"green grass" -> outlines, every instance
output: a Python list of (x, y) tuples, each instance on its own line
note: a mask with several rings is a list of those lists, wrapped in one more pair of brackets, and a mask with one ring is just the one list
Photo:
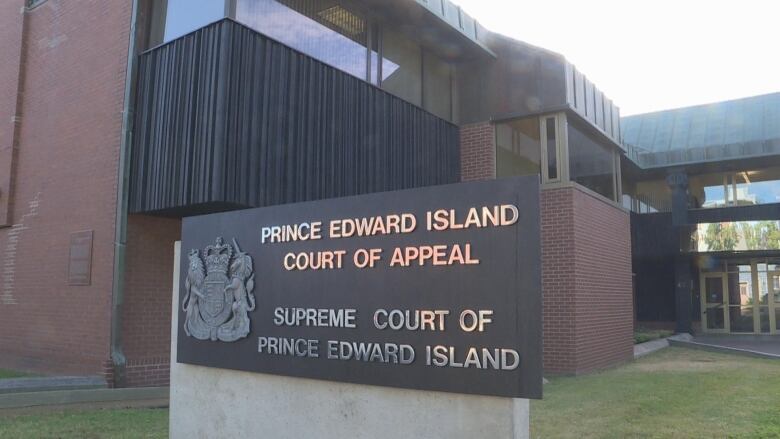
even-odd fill
[[(761, 359), (671, 347), (622, 367), (587, 376), (554, 378), (544, 386), (544, 400), (531, 402), (531, 438), (712, 438), (757, 439), (780, 438), (780, 361)], [(107, 410), (73, 411), (0, 418), (0, 438), (80, 438), (91, 439), (114, 438), (166, 438), (168, 431), (168, 409), (113, 409)]]
[(544, 388), (544, 400), (531, 402), (531, 438), (540, 438), (780, 438), (780, 361), (761, 359), (671, 347), (622, 367), (589, 376), (553, 378)]
[(30, 373), (18, 371), (4, 369), (0, 369), (0, 379), (11, 378), (31, 377), (36, 375)]
[(168, 409), (108, 409), (106, 410), (76, 411), (60, 412), (48, 414), (25, 415), (13, 417), (0, 417), (0, 439), (19, 439), (28, 438), (53, 439), (68, 438), (93, 439), (168, 438)]
[(673, 333), (673, 331), (667, 330), (657, 330), (643, 329), (639, 328), (634, 333), (634, 343), (638, 344), (657, 339), (671, 336)]

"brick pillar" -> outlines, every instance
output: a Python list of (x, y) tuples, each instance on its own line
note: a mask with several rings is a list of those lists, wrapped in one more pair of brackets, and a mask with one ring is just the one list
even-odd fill
[(493, 179), (496, 177), (496, 161), (495, 138), (493, 125), (488, 122), (483, 122), (460, 127), (461, 162), (461, 181), (469, 181)]
[(541, 202), (541, 214), (543, 314), (543, 357), (545, 374), (580, 374), (629, 361), (633, 358), (633, 295), (632, 288), (630, 219), (628, 212), (576, 186), (542, 190)]
[[(578, 186), (572, 186), (543, 190), (540, 197), (543, 310), (543, 359), (545, 374), (579, 374), (625, 362), (633, 358), (633, 304), (630, 221), (629, 213)], [(494, 130), (490, 122), (461, 126), (461, 180), (468, 181), (492, 179), (496, 177), (496, 155)]]
[(125, 296), (123, 326), (124, 351), (127, 357), (126, 382), (127, 387), (154, 386), (165, 386), (169, 383), (171, 322), (170, 318), (172, 280), (174, 253), (174, 242), (181, 237), (181, 220), (176, 218), (164, 218), (140, 215), (129, 215), (125, 281)]
[(574, 260), (575, 255), (573, 251), (574, 235), (573, 192), (571, 188), (542, 190), (540, 199), (542, 278), (543, 302), (543, 365), (546, 376), (576, 372), (575, 343), (575, 312), (576, 308)]

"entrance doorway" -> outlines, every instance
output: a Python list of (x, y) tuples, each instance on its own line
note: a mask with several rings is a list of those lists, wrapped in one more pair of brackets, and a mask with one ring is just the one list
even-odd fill
[(704, 333), (735, 333), (780, 334), (780, 259), (732, 259), (718, 264), (718, 268), (700, 271), (701, 326)]

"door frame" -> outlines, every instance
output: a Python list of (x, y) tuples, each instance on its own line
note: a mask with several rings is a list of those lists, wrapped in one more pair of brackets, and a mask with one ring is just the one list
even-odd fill
[[(701, 313), (701, 326), (702, 332), (713, 334), (730, 333), (729, 310), (728, 277), (728, 272), (700, 272), (700, 291)], [(707, 323), (707, 314), (710, 309), (717, 309), (717, 306), (708, 307), (706, 288), (706, 278), (720, 278), (722, 291), (722, 302), (720, 305), (723, 315), (723, 320), (724, 324), (722, 329), (709, 329)]]
[(769, 334), (780, 334), (780, 330), (778, 330), (778, 324), (776, 320), (777, 314), (776, 310), (780, 310), (780, 301), (775, 301), (775, 296), (772, 284), (772, 276), (778, 276), (780, 279), (780, 270), (776, 270), (774, 271), (767, 271), (767, 281), (768, 297), (769, 321), (770, 329)]

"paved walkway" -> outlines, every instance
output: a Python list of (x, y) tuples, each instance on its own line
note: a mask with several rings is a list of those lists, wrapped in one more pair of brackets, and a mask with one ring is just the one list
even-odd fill
[(70, 409), (115, 408), (136, 407), (168, 407), (169, 387), (126, 388), (114, 389), (106, 388), (106, 381), (100, 376), (51, 376), (49, 377), (35, 377), (0, 379), (0, 418), (18, 414)]
[(666, 338), (662, 338), (634, 345), (634, 359), (636, 359), (665, 348), (669, 346), (669, 342)]
[(68, 390), (106, 388), (106, 381), (101, 376), (50, 376), (48, 377), (37, 377), (9, 378), (0, 380), (0, 394), (30, 392), (34, 392), (60, 390)]
[(723, 335), (696, 335), (692, 337), (688, 336), (686, 337), (674, 336), (669, 339), (671, 344), (675, 345), (705, 349), (724, 352), (738, 353), (767, 358), (780, 359), (780, 335), (759, 335), (747, 334), (743, 335), (733, 334), (725, 334)]

